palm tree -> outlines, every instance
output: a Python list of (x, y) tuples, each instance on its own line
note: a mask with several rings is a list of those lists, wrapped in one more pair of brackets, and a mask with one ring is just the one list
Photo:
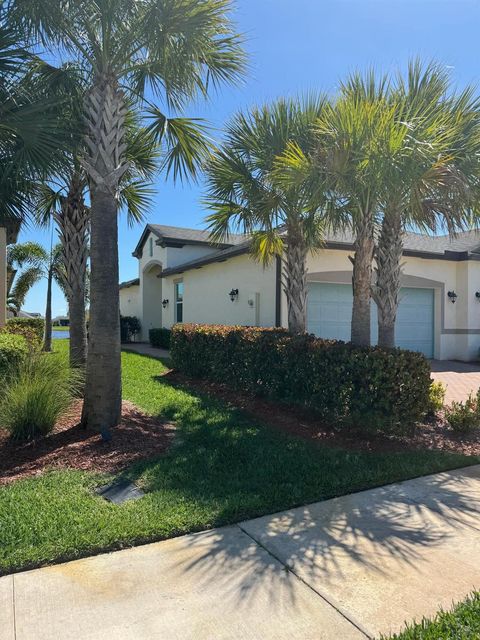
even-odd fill
[(382, 163), (381, 144), (392, 115), (387, 103), (388, 85), (385, 76), (378, 81), (372, 71), (363, 76), (355, 73), (342, 85), (338, 99), (325, 105), (314, 125), (315, 140), (310, 154), (293, 144), (289, 144), (287, 150), (277, 159), (277, 171), (284, 184), (303, 188), (304, 193), (309, 195), (314, 204), (324, 199), (322, 206), (325, 218), (332, 229), (345, 228), (352, 229), (355, 237), (353, 262), (353, 301), (351, 331), (352, 344), (370, 346), (370, 306), (374, 251), (375, 247), (375, 227), (378, 216), (383, 167)]
[(395, 324), (399, 301), (404, 232), (409, 227), (434, 232), (440, 227), (446, 228), (452, 233), (465, 227), (469, 220), (471, 208), (475, 201), (475, 183), (479, 174), (478, 159), (480, 150), (478, 146), (479, 118), (478, 103), (472, 99), (472, 89), (468, 88), (459, 95), (449, 97), (450, 81), (448, 75), (437, 64), (423, 65), (416, 61), (410, 63), (406, 79), (399, 77), (390, 97), (394, 116), (389, 133), (384, 140), (385, 183), (381, 200), (382, 220), (375, 256), (376, 264), (376, 279), (372, 291), (378, 310), (378, 345), (390, 348), (395, 347)]
[(52, 286), (54, 279), (63, 291), (65, 276), (63, 260), (63, 248), (61, 244), (57, 244), (52, 247), (46, 263), (43, 270), (43, 276), (47, 278), (47, 292), (46, 299), (45, 322), (43, 349), (46, 352), (51, 352), (52, 338)]
[(306, 331), (307, 251), (320, 247), (323, 239), (322, 199), (315, 203), (302, 187), (285, 185), (276, 171), (276, 159), (287, 150), (289, 144), (294, 144), (306, 154), (310, 153), (313, 143), (312, 128), (326, 106), (324, 96), (312, 96), (304, 100), (280, 100), (273, 104), (253, 111), (249, 114), (238, 114), (227, 126), (223, 146), (208, 160), (206, 205), (215, 212), (206, 218), (213, 238), (221, 242), (234, 227), (252, 236), (252, 253), (266, 266), (277, 255), (283, 262), (283, 284), (288, 306), (288, 325), (290, 332), (299, 333)]
[[(87, 355), (87, 339), (85, 306), (87, 265), (89, 250), (90, 209), (86, 204), (88, 177), (80, 161), (85, 150), (83, 137), (76, 134), (83, 130), (83, 112), (78, 106), (81, 102), (86, 80), (80, 70), (70, 66), (56, 68), (44, 63), (36, 64), (36, 73), (43, 75), (51, 84), (50, 90), (64, 99), (65, 106), (62, 116), (65, 128), (69, 125), (74, 132), (64, 153), (64, 165), (61, 172), (38, 185), (35, 191), (34, 204), (36, 221), (42, 225), (49, 225), (53, 216), (62, 247), (62, 258), (64, 266), (63, 288), (68, 301), (70, 325), (70, 338), (69, 345), (71, 366), (85, 367)], [(134, 112), (129, 111), (126, 124), (126, 154), (131, 167), (121, 179), (120, 203), (127, 208), (130, 221), (135, 222), (141, 220), (149, 202), (150, 189), (147, 181), (151, 180), (156, 170), (156, 162), (158, 155), (155, 136), (138, 122)]]
[[(120, 180), (129, 168), (125, 143), (126, 94), (134, 100), (138, 109), (145, 105), (146, 88), (169, 106), (180, 107), (198, 93), (206, 95), (210, 84), (237, 79), (244, 66), (244, 55), (228, 15), (230, 8), (230, 0), (146, 0), (142, 2), (131, 0), (62, 0), (47, 2), (43, 0), (9, 0), (9, 19), (24, 28), (34, 40), (39, 37), (44, 44), (66, 51), (83, 65), (91, 79), (85, 102), (87, 133), (85, 140), (88, 150), (82, 164), (89, 178), (91, 202), (91, 297), (86, 389), (83, 420), (85, 425), (101, 431), (105, 440), (111, 437), (111, 428), (119, 422), (121, 410), (121, 392), (117, 220)], [(191, 173), (208, 148), (201, 128), (191, 121), (180, 118), (169, 120), (158, 109), (158, 105), (150, 105), (152, 128), (169, 146), (165, 161), (166, 168), (178, 175), (182, 168)]]
[(62, 102), (49, 93), (39, 77), (35, 74), (25, 72), (34, 57), (19, 44), (20, 35), (18, 30), (5, 22), (4, 10), (0, 8), (0, 208), (0, 222), (4, 225), (8, 222), (21, 220), (28, 214), (29, 198), (34, 181), (41, 175), (46, 175), (60, 160), (59, 151), (63, 148), (66, 132), (58, 126), (58, 115), (63, 107)]
[(7, 249), (7, 296), (10, 307), (16, 316), (19, 313), (31, 288), (43, 277), (43, 269), (48, 260), (48, 254), (42, 246), (34, 242), (27, 242), (10, 245)]

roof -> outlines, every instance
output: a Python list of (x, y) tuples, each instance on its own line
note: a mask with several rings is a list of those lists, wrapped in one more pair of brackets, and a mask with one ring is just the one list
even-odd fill
[(140, 282), (140, 279), (138, 278), (127, 281), (126, 281), (119, 284), (119, 289), (122, 289), (131, 287), (135, 286), (139, 286)]
[(147, 224), (133, 253), (134, 257), (140, 257), (144, 245), (149, 233), (153, 233), (157, 237), (156, 244), (164, 245), (182, 246), (186, 244), (193, 245), (212, 245), (212, 247), (219, 247), (226, 248), (244, 242), (247, 236), (240, 234), (230, 234), (224, 243), (216, 243), (212, 241), (209, 231), (189, 228), (152, 224)]
[[(472, 259), (480, 261), (480, 230), (472, 230), (456, 234), (452, 237), (448, 235), (435, 236), (411, 232), (406, 232), (404, 240), (404, 255), (426, 258), (456, 261)], [(243, 239), (232, 246), (214, 251), (206, 256), (168, 268), (162, 271), (161, 277), (165, 277), (192, 269), (199, 268), (211, 263), (222, 262), (236, 256), (248, 253), (250, 249), (250, 241), (247, 236), (236, 236)], [(345, 250), (353, 250), (354, 240), (354, 235), (352, 231), (331, 232), (327, 235), (325, 248)]]

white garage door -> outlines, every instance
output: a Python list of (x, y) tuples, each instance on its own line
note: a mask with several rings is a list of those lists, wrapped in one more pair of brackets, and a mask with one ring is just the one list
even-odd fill
[[(310, 283), (307, 304), (307, 330), (319, 337), (349, 341), (351, 332), (352, 294), (352, 287), (348, 285), (343, 285), (320, 283)], [(428, 358), (433, 358), (434, 330), (434, 290), (421, 288), (402, 288), (400, 295), (400, 301), (396, 325), (396, 345), (402, 348), (423, 352)], [(377, 317), (376, 305), (372, 302), (372, 343), (376, 344), (378, 336)]]

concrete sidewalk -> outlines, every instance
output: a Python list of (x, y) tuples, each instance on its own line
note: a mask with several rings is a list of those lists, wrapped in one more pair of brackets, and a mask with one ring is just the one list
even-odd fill
[(464, 598), (473, 588), (480, 588), (480, 465), (371, 490), (210, 531), (6, 577), (0, 579), (0, 640), (224, 640), (228, 639), (269, 640), (356, 640), (402, 629), (404, 622), (434, 614), (438, 609)]
[(122, 350), (136, 353), (159, 359), (170, 359), (170, 351), (166, 349), (153, 347), (147, 343), (125, 343), (121, 345)]

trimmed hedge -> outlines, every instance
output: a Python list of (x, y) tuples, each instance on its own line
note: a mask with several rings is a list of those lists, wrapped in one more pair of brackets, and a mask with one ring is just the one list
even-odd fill
[(149, 329), (149, 337), (150, 343), (153, 347), (169, 349), (171, 342), (171, 330), (164, 328)]
[(0, 381), (3, 381), (7, 377), (15, 373), (26, 359), (29, 353), (29, 347), (25, 338), (19, 335), (15, 335), (6, 333), (0, 333)]
[(386, 350), (376, 347), (360, 348), (344, 342), (322, 340), (307, 334), (294, 336), (282, 329), (272, 329), (180, 324), (172, 329), (171, 354), (174, 366), (185, 374), (224, 383), (232, 388), (312, 409), (323, 420), (334, 427), (353, 426), (366, 430), (399, 431), (409, 427), (422, 418), (427, 410), (431, 380), (429, 363), (422, 354), (398, 349)]

